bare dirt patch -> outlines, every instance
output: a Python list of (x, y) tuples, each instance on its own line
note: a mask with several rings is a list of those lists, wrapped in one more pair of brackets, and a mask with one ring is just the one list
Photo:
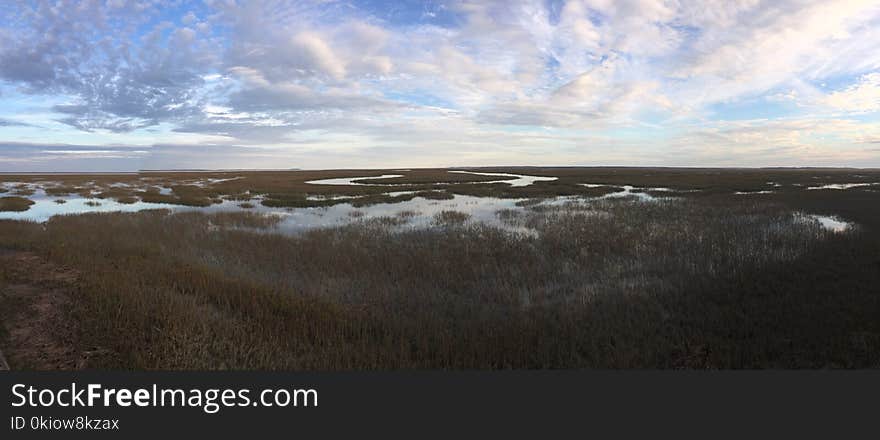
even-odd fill
[(4, 250), (0, 253), (0, 265), (3, 269), (0, 278), (0, 346), (11, 369), (46, 370), (66, 370), (85, 367), (86, 356), (77, 352), (75, 343), (76, 327), (69, 315), (75, 284), (78, 276), (76, 272), (50, 263), (33, 253)]

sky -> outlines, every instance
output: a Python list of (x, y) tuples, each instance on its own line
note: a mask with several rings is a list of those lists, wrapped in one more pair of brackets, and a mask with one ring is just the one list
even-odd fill
[(13, 0), (0, 3), (0, 171), (128, 171), (141, 169), (294, 168), (312, 169), (527, 165), (715, 166), (722, 167), (797, 166), (880, 167), (880, 3), (876, 0), (594, 0), (486, 1), (80, 0)]

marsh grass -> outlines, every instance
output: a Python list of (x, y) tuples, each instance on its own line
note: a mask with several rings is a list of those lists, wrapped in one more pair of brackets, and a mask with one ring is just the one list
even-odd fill
[(420, 197), (424, 198), (428, 200), (450, 200), (454, 198), (454, 194), (450, 192), (446, 191), (419, 191), (414, 194), (415, 197)]
[(55, 198), (54, 203), (59, 204), (63, 204), (67, 203), (67, 200), (63, 199), (56, 199)]
[(364, 225), (370, 227), (377, 226), (385, 228), (392, 228), (401, 226), (406, 224), (410, 221), (410, 217), (390, 216), (381, 216), (362, 220), (361, 221)]
[(522, 218), (523, 214), (521, 211), (512, 209), (501, 209), (496, 212), (496, 216), (504, 223), (513, 225), (518, 223), (518, 220)]
[(133, 189), (124, 187), (112, 187), (95, 195), (98, 199), (112, 199), (120, 203), (127, 204), (131, 204), (135, 203), (139, 200)]
[(118, 197), (115, 199), (118, 203), (125, 204), (132, 204), (137, 203), (139, 199), (137, 197), (133, 196), (121, 196), (123, 197)]
[[(207, 222), (222, 228), (248, 228), (259, 229), (274, 228), (282, 222), (283, 217), (279, 215), (250, 212), (239, 212), (231, 211), (229, 212), (219, 212), (210, 214), (206, 214), (198, 212), (192, 212), (178, 213), (173, 220), (180, 221), (191, 224), (199, 224)], [(163, 215), (169, 215), (169, 211), (163, 211)]]
[(402, 219), (409, 219), (417, 216), (421, 214), (420, 213), (416, 211), (412, 210), (403, 210), (396, 213), (395, 216)]
[(142, 191), (138, 193), (141, 200), (147, 203), (158, 203), (200, 207), (205, 207), (215, 203), (212, 199), (188, 190), (183, 190), (183, 195), (176, 194), (177, 187), (174, 188), (175, 194), (168, 195), (159, 193), (157, 190), (152, 190)]
[(519, 207), (528, 207), (538, 205), (545, 201), (545, 199), (543, 198), (532, 198), (523, 200), (515, 202), (517, 203), (514, 204)]
[(35, 202), (29, 199), (21, 197), (13, 196), (7, 196), (5, 197), (0, 197), (0, 212), (5, 211), (12, 211), (16, 212), (27, 211)]
[(71, 186), (48, 186), (44, 188), (45, 193), (50, 196), (65, 196), (78, 193), (80, 190), (79, 188)]
[(254, 198), (250, 193), (243, 193), (241, 194), (234, 194), (223, 196), (227, 200), (233, 201), (248, 202)]
[[(733, 173), (697, 170), (688, 174), (659, 169), (515, 169), (523, 174), (558, 173), (571, 185), (592, 182), (666, 187), (679, 176), (678, 189), (706, 185), (706, 192), (663, 201), (601, 200), (555, 206), (536, 204), (517, 214), (498, 213), (500, 219), (531, 227), (537, 234), (520, 235), (466, 220), (454, 227), (396, 228), (402, 216), (374, 218), (285, 237), (272, 229), (279, 219), (253, 213), (211, 214), (156, 211), (54, 217), (44, 224), (0, 220), (0, 248), (32, 250), (54, 262), (76, 269), (81, 275), (71, 312), (80, 324), (76, 351), (101, 349), (87, 367), (126, 369), (295, 369), (328, 370), (421, 368), (441, 369), (572, 368), (775, 368), (880, 367), (880, 205), (877, 193), (862, 190), (782, 192), (760, 200), (730, 198), (727, 188), (750, 188), (774, 179), (790, 184), (810, 176), (797, 172)], [(299, 189), (287, 172), (218, 183), (209, 192), (242, 193), (247, 186), (293, 194)], [(795, 212), (836, 215), (861, 225), (850, 232), (834, 235), (813, 222), (798, 221)], [(849, 175), (831, 173), (827, 181), (850, 179)], [(338, 176), (368, 175), (339, 170)]]
[(11, 194), (15, 196), (20, 196), (25, 197), (32, 196), (36, 193), (35, 189), (26, 187), (22, 188), (21, 188), (13, 190)]
[(77, 188), (77, 194), (82, 197), (87, 198), (92, 197), (97, 194), (98, 190), (99, 189), (87, 187)]
[[(81, 345), (105, 348), (108, 355), (92, 359), (90, 367), (138, 369), (243, 369), (534, 368), (614, 367), (877, 366), (878, 358), (876, 273), (865, 270), (878, 262), (863, 234), (828, 234), (814, 223), (796, 222), (790, 212), (777, 205), (710, 206), (694, 203), (645, 203), (610, 201), (586, 208), (570, 206), (523, 214), (541, 234), (522, 237), (476, 223), (453, 228), (397, 230), (398, 217), (377, 218), (288, 236), (250, 232), (240, 227), (267, 227), (274, 219), (252, 213), (216, 214), (153, 212), (53, 217), (46, 225), (0, 222), (0, 244), (37, 249), (53, 260), (76, 268), (84, 275), (74, 312), (82, 324)], [(830, 257), (841, 258), (833, 273), (825, 270)]]
[[(349, 200), (349, 203), (356, 208), (369, 206), (382, 203), (397, 203), (411, 200), (415, 198), (415, 194), (406, 194), (394, 196), (386, 194), (377, 194), (373, 195), (366, 195)], [(329, 200), (332, 202), (338, 202), (338, 200)]]
[[(145, 202), (179, 204), (199, 207), (219, 203), (223, 200), (247, 201), (257, 196), (262, 196), (261, 204), (268, 207), (320, 207), (349, 202), (359, 206), (406, 201), (416, 197), (431, 199), (450, 199), (456, 194), (483, 197), (538, 199), (560, 196), (598, 197), (622, 190), (622, 185), (633, 185), (640, 192), (655, 196), (699, 198), (738, 192), (756, 192), (770, 189), (775, 193), (760, 196), (771, 199), (792, 197), (806, 187), (838, 183), (861, 183), (866, 185), (845, 192), (875, 192), (880, 178), (880, 170), (822, 169), (705, 169), (581, 167), (491, 167), (470, 169), (474, 171), (558, 177), (555, 181), (544, 181), (523, 187), (512, 187), (504, 183), (485, 183), (498, 177), (451, 173), (446, 169), (289, 171), (267, 172), (145, 172), (137, 174), (105, 175), (38, 175), (4, 176), (6, 180), (17, 184), (11, 190), (26, 196), (33, 190), (29, 185), (40, 186), (59, 195), (74, 193), (87, 198), (94, 194), (112, 198), (141, 197)], [(389, 173), (402, 174), (400, 178), (368, 181), (372, 184), (385, 183), (394, 186), (316, 185), (305, 183), (311, 180), (340, 177), (376, 176)], [(172, 188), (172, 195), (159, 194), (159, 186)], [(389, 196), (388, 191), (414, 191), (409, 194)], [(817, 190), (816, 192), (840, 193), (836, 190)], [(324, 199), (308, 198), (309, 195), (328, 197)], [(587, 188), (582, 184), (599, 185)]]
[(170, 196), (172, 195), (161, 194), (158, 189), (154, 188), (147, 189), (149, 190), (139, 192), (138, 194), (142, 201), (146, 203), (168, 203), (172, 204), (176, 201), (176, 197)]
[(451, 226), (464, 224), (471, 217), (470, 214), (458, 211), (450, 210), (444, 210), (435, 214), (433, 219), (435, 224), (447, 226)]

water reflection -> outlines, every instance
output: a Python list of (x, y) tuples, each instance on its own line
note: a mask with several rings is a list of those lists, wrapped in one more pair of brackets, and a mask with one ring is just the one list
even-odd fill
[[(77, 195), (57, 197), (48, 196), (42, 189), (29, 198), (35, 202), (29, 210), (21, 212), (0, 212), (0, 219), (23, 220), (44, 222), (53, 216), (101, 212), (134, 212), (151, 209), (167, 209), (173, 212), (199, 211), (207, 213), (243, 211), (277, 215), (283, 219), (277, 228), (282, 232), (294, 233), (313, 228), (344, 225), (353, 221), (362, 221), (385, 217), (394, 217), (403, 212), (400, 218), (407, 221), (400, 227), (421, 228), (432, 226), (435, 215), (443, 211), (459, 211), (470, 215), (470, 222), (478, 222), (520, 232), (517, 228), (507, 226), (497, 219), (495, 212), (502, 209), (524, 209), (515, 204), (523, 199), (505, 199), (457, 195), (447, 200), (430, 200), (418, 197), (406, 201), (391, 203), (381, 203), (354, 208), (349, 202), (324, 207), (286, 208), (267, 207), (260, 204), (260, 196), (251, 201), (252, 207), (243, 209), (240, 202), (228, 200), (205, 207), (186, 206), (161, 203), (150, 203), (140, 202), (125, 204), (109, 199), (85, 198)], [(394, 192), (390, 195), (408, 194), (411, 192)], [(353, 217), (352, 212), (359, 212)]]
[(388, 184), (376, 184), (357, 182), (355, 181), (395, 178), (403, 177), (403, 175), (397, 174), (385, 174), (378, 176), (356, 177), (338, 178), (322, 179), (307, 181), (304, 183), (319, 185), (339, 185), (372, 186), (383, 186)]
[(606, 194), (600, 197), (600, 199), (610, 199), (617, 198), (634, 197), (642, 201), (654, 201), (662, 198), (651, 195), (648, 191), (661, 192), (672, 192), (677, 191), (670, 188), (662, 187), (638, 187), (630, 185), (616, 186), (618, 185), (606, 184), (584, 183), (579, 185), (589, 188), (598, 188), (602, 187), (621, 188), (621, 190)]
[[(533, 235), (534, 231), (516, 223), (502, 221), (497, 212), (522, 213), (527, 209), (536, 205), (555, 206), (589, 203), (593, 200), (613, 199), (631, 196), (641, 203), (660, 199), (642, 191), (647, 190), (658, 191), (662, 188), (638, 188), (623, 185), (622, 190), (594, 198), (575, 196), (563, 196), (541, 200), (517, 199), (506, 199), (457, 195), (447, 200), (431, 200), (420, 197), (392, 203), (380, 203), (356, 208), (347, 202), (325, 207), (277, 208), (262, 206), (260, 197), (256, 197), (245, 207), (238, 201), (227, 200), (205, 207), (197, 207), (158, 203), (137, 202), (128, 204), (120, 203), (111, 199), (98, 199), (73, 195), (56, 197), (47, 195), (43, 189), (37, 189), (29, 198), (35, 202), (26, 212), (0, 212), (0, 219), (22, 220), (44, 222), (56, 215), (66, 215), (101, 212), (134, 212), (152, 209), (167, 209), (173, 212), (202, 211), (206, 213), (244, 211), (275, 215), (283, 218), (276, 229), (283, 233), (298, 233), (304, 230), (321, 227), (339, 226), (358, 221), (367, 221), (388, 217), (394, 218), (398, 228), (425, 228), (434, 226), (434, 216), (443, 211), (456, 211), (468, 214), (470, 223), (480, 223), (504, 229), (516, 233)], [(798, 218), (819, 223), (825, 229), (838, 233), (851, 230), (852, 224), (833, 216), (799, 214)], [(408, 191), (388, 193), (392, 195), (412, 194)]]
[(78, 196), (62, 196), (58, 197), (46, 195), (41, 188), (29, 197), (34, 203), (27, 211), (17, 212), (0, 212), (0, 219), (21, 220), (44, 222), (55, 215), (68, 215), (97, 212), (134, 212), (151, 209), (164, 209), (181, 210), (185, 208), (194, 209), (197, 208), (161, 203), (148, 203), (139, 201), (131, 204), (120, 203), (110, 199), (102, 199), (86, 198)]
[(871, 186), (876, 185), (880, 185), (880, 183), (843, 183), (841, 184), (829, 184), (818, 186), (811, 186), (806, 189), (811, 190), (821, 190), (825, 189), (840, 190), (844, 190), (852, 188)]
[(559, 179), (556, 177), (550, 177), (536, 176), (501, 173), (479, 172), (456, 170), (449, 173), (468, 174), (486, 176), (504, 177), (507, 179), (503, 179), (491, 181), (483, 181), (477, 183), (507, 183), (512, 187), (519, 187), (528, 186), (540, 181), (554, 181)]
[[(550, 177), (536, 176), (502, 173), (478, 172), (459, 170), (449, 171), (449, 173), (466, 174), (485, 176), (503, 177), (503, 179), (487, 181), (469, 182), (450, 182), (447, 184), (463, 184), (478, 183), (482, 184), (491, 183), (506, 183), (513, 187), (521, 187), (531, 185), (536, 182), (545, 181), (554, 181), (558, 179), (557, 177)], [(340, 185), (373, 186), (402, 185), (395, 183), (387, 183), (379, 184), (360, 182), (366, 180), (398, 178), (404, 176), (397, 174), (389, 174), (378, 176), (356, 177), (337, 178), (313, 180), (304, 182), (308, 184), (325, 185)]]
[(816, 215), (802, 215), (803, 218), (808, 221), (816, 221), (825, 229), (832, 232), (839, 233), (845, 232), (852, 228), (852, 224), (842, 220), (834, 216)]
[[(362, 221), (385, 217), (395, 217), (406, 221), (400, 228), (425, 228), (433, 225), (435, 215), (443, 211), (457, 211), (471, 215), (469, 222), (477, 222), (508, 229), (494, 213), (501, 209), (523, 209), (516, 206), (517, 199), (504, 199), (456, 195), (452, 200), (429, 200), (419, 197), (406, 201), (394, 203), (382, 203), (356, 208), (346, 203), (326, 207), (298, 208), (278, 211), (270, 208), (260, 207), (262, 211), (276, 211), (283, 219), (279, 226), (282, 231), (295, 232), (318, 227), (344, 225), (355, 220)], [(360, 213), (353, 216), (353, 212)]]

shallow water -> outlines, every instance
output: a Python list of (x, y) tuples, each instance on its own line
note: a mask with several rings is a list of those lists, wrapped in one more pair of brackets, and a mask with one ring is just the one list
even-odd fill
[[(476, 172), (456, 170), (448, 173), (468, 174), (486, 176), (504, 177), (505, 179), (494, 180), (490, 181), (468, 182), (456, 182), (447, 184), (492, 183), (506, 183), (513, 187), (518, 187), (527, 186), (540, 181), (553, 181), (559, 179), (556, 177), (548, 177), (501, 173)], [(367, 186), (381, 186), (404, 185), (406, 184), (390, 183), (376, 184), (372, 183), (358, 182), (364, 180), (385, 179), (403, 177), (402, 175), (394, 174), (377, 176), (337, 178), (306, 181), (307, 184), (326, 185), (344, 185)]]
[(813, 215), (807, 215), (806, 217), (814, 221), (818, 221), (823, 228), (832, 232), (839, 233), (845, 232), (852, 228), (852, 224), (833, 216)]
[[(354, 200), (359, 198), (372, 196), (375, 194), (370, 194), (368, 195), (308, 195), (306, 199), (312, 201), (342, 200)], [(418, 193), (420, 191), (395, 191), (391, 192), (384, 192), (378, 194), (385, 195), (391, 197), (398, 197), (398, 196), (414, 194)]]
[(367, 180), (382, 179), (403, 177), (403, 175), (397, 174), (387, 174), (387, 175), (360, 177), (334, 178), (307, 181), (304, 183), (319, 185), (344, 185), (367, 186), (384, 186), (388, 184), (375, 184), (359, 182), (354, 182), (357, 180)]
[(622, 186), (623, 191), (614, 192), (602, 196), (602, 198), (617, 198), (633, 196), (645, 201), (649, 201), (657, 199), (655, 197), (647, 193), (643, 192), (632, 192), (636, 188), (630, 185)]
[(516, 229), (503, 224), (497, 217), (496, 211), (503, 209), (524, 209), (516, 206), (517, 199), (504, 199), (456, 195), (452, 200), (430, 200), (419, 197), (406, 201), (394, 203), (382, 203), (356, 208), (346, 203), (326, 207), (283, 209), (279, 210), (262, 207), (261, 210), (275, 211), (283, 219), (278, 228), (286, 232), (296, 232), (317, 227), (336, 226), (383, 217), (394, 217), (403, 212), (415, 213), (406, 217), (408, 221), (400, 228), (425, 228), (434, 224), (434, 216), (443, 211), (456, 211), (470, 214), (469, 222), (477, 222), (510, 230)]
[[(520, 234), (534, 234), (534, 230), (501, 221), (497, 213), (501, 210), (524, 212), (527, 208), (516, 204), (527, 199), (506, 199), (457, 195), (447, 200), (431, 200), (420, 197), (405, 201), (390, 203), (381, 203), (355, 208), (348, 202), (326, 207), (282, 208), (265, 207), (260, 202), (262, 197), (255, 197), (251, 202), (252, 208), (241, 208), (242, 202), (225, 200), (221, 203), (203, 207), (141, 202), (125, 204), (109, 199), (86, 198), (79, 195), (72, 195), (56, 197), (47, 195), (43, 189), (36, 189), (35, 194), (28, 197), (35, 202), (26, 212), (0, 212), (0, 219), (21, 220), (44, 222), (57, 215), (69, 215), (106, 212), (134, 212), (153, 209), (165, 209), (175, 212), (252, 212), (278, 216), (282, 219), (277, 228), (282, 233), (297, 233), (313, 228), (337, 226), (384, 217), (396, 217), (404, 211), (408, 214), (398, 216), (406, 221), (397, 228), (426, 228), (434, 225), (434, 216), (443, 211), (457, 211), (470, 215), (468, 222), (485, 224)], [(662, 191), (666, 188), (638, 188), (626, 185), (619, 191), (599, 197), (562, 196), (539, 201), (541, 205), (558, 206), (570, 203), (583, 203), (591, 200), (614, 199), (632, 196), (640, 203), (666, 199), (635, 190)], [(797, 214), (802, 220), (818, 222), (823, 228), (836, 233), (846, 232), (852, 228), (852, 224), (833, 216)], [(392, 196), (412, 194), (412, 190), (385, 193)], [(582, 184), (589, 187), (610, 185)]]
[[(279, 232), (294, 233), (313, 228), (335, 226), (382, 217), (393, 217), (404, 211), (413, 211), (414, 215), (407, 216), (407, 222), (400, 228), (424, 228), (432, 225), (436, 214), (442, 211), (452, 210), (470, 214), (469, 222), (479, 222), (517, 232), (525, 232), (518, 228), (503, 224), (496, 216), (496, 211), (503, 209), (524, 210), (515, 204), (523, 199), (505, 199), (457, 195), (448, 200), (430, 200), (419, 197), (406, 201), (391, 203), (382, 203), (356, 208), (347, 202), (325, 207), (287, 208), (266, 207), (260, 204), (260, 197), (252, 199), (253, 208), (242, 208), (239, 201), (225, 201), (205, 207), (198, 207), (158, 203), (137, 202), (132, 204), (124, 204), (108, 199), (85, 198), (77, 195), (57, 197), (47, 196), (42, 189), (29, 198), (35, 202), (26, 212), (0, 212), (0, 219), (21, 220), (44, 222), (54, 216), (104, 212), (134, 212), (153, 209), (167, 209), (173, 212), (185, 212), (198, 211), (207, 213), (226, 212), (253, 212), (280, 216), (282, 220), (278, 226)], [(393, 192), (389, 195), (402, 195), (412, 192)], [(65, 200), (63, 204), (56, 203), (56, 200)]]
[[(244, 210), (279, 216), (282, 220), (274, 230), (291, 235), (308, 230), (323, 227), (341, 226), (358, 222), (363, 222), (385, 217), (397, 217), (402, 213), (407, 213), (399, 216), (406, 222), (396, 227), (402, 230), (427, 228), (435, 225), (434, 216), (443, 211), (454, 211), (466, 213), (470, 216), (466, 223), (479, 223), (496, 227), (515, 233), (529, 234), (535, 232), (522, 227), (506, 224), (499, 219), (496, 212), (503, 209), (526, 210), (515, 204), (524, 199), (505, 199), (456, 195), (453, 199), (443, 200), (431, 200), (418, 197), (406, 201), (391, 203), (380, 203), (356, 208), (347, 202), (325, 207), (287, 208), (274, 208), (257, 205), (252, 209)], [(227, 202), (200, 209), (205, 212), (241, 211), (236, 202)]]
[(598, 198), (605, 199), (631, 197), (635, 197), (642, 201), (652, 201), (660, 199), (662, 197), (656, 197), (644, 191), (672, 192), (676, 191), (670, 188), (660, 187), (637, 187), (630, 185), (621, 185), (585, 183), (580, 185), (588, 188), (611, 187), (617, 187), (622, 188), (622, 190), (606, 194)]
[(556, 177), (551, 177), (535, 176), (501, 173), (480, 172), (464, 171), (457, 170), (459, 171), (449, 171), (450, 173), (467, 174), (486, 176), (504, 177), (508, 178), (492, 181), (477, 182), (480, 183), (507, 183), (514, 187), (521, 187), (530, 185), (540, 181), (554, 181), (559, 179)]
[(878, 183), (845, 183), (841, 184), (829, 184), (818, 186), (813, 186), (806, 188), (809, 190), (820, 190), (824, 189), (843, 190), (852, 188), (863, 187), (867, 186), (878, 185)]
[[(80, 196), (63, 196), (57, 197), (47, 196), (41, 188), (34, 195), (27, 197), (35, 202), (27, 211), (19, 212), (0, 212), (0, 219), (21, 220), (44, 222), (55, 215), (70, 215), (97, 212), (134, 212), (151, 209), (163, 209), (182, 210), (179, 208), (196, 208), (160, 203), (152, 203), (138, 202), (130, 204), (123, 204), (110, 199), (100, 199), (84, 198)], [(57, 203), (56, 200), (64, 200), (64, 203)]]

